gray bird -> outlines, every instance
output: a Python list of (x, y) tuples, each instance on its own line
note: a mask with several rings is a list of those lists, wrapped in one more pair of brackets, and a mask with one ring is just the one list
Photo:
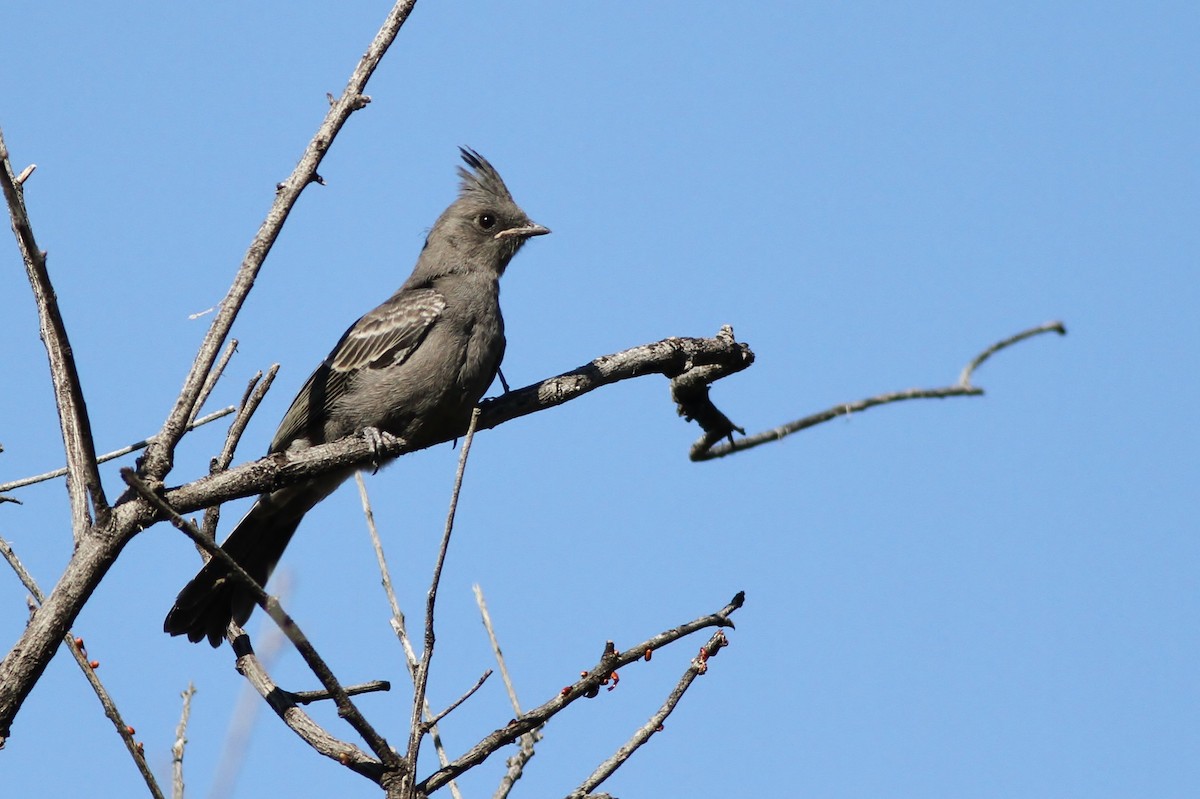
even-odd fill
[[(474, 150), (459, 148), (471, 172), (459, 166), (460, 196), (441, 214), (430, 231), (412, 274), (394, 295), (354, 323), (304, 385), (283, 418), (268, 453), (293, 453), (367, 429), (389, 433), (419, 447), (463, 434), (472, 411), (497, 374), (506, 347), (497, 280), (526, 240), (551, 231), (531, 221), (514, 201), (497, 171)], [(224, 550), (260, 583), (264, 585), (304, 515), (355, 471), (348, 469), (261, 495), (222, 545)], [(231, 619), (243, 625), (254, 607), (253, 597), (215, 560), (207, 563), (179, 594), (163, 625), (165, 632), (218, 646)]]

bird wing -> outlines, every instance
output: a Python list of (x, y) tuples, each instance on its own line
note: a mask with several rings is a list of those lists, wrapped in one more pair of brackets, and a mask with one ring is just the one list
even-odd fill
[(310, 377), (285, 415), (270, 447), (271, 452), (285, 450), (292, 441), (301, 436), (306, 436), (311, 444), (323, 440), (320, 431), (331, 410), (348, 389), (355, 374), (361, 370), (400, 366), (416, 350), (446, 307), (445, 297), (434, 289), (426, 288), (399, 293), (355, 322), (344, 334), (324, 361)]
[(399, 294), (365, 315), (349, 328), (325, 361), (335, 372), (351, 372), (364, 368), (391, 367), (401, 365), (419, 345), (430, 328), (446, 307), (445, 297), (430, 287)]

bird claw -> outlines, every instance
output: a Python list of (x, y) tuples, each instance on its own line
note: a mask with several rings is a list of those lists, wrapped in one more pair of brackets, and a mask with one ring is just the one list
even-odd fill
[(398, 442), (397, 437), (387, 432), (374, 427), (367, 427), (362, 430), (363, 436), (372, 454), (372, 474), (377, 473), (384, 462), (384, 448)]

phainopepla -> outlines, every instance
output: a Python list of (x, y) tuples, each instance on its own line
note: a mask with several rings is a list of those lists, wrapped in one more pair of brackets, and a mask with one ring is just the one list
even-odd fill
[[(469, 170), (457, 168), (461, 180), (459, 196), (440, 216), (430, 231), (412, 274), (394, 295), (354, 323), (304, 385), (284, 417), (268, 451), (292, 453), (366, 429), (387, 432), (417, 446), (456, 436), (466, 430), (472, 410), (497, 374), (506, 347), (497, 284), (510, 261), (528, 238), (551, 232), (532, 222), (514, 201), (497, 171), (472, 149), (459, 148)], [(224, 550), (261, 584), (265, 583), (304, 515), (355, 471), (347, 469), (261, 495), (223, 544)], [(213, 559), (182, 590), (164, 622), (164, 631), (197, 642), (206, 636), (213, 647), (218, 646), (231, 619), (243, 625), (254, 607), (253, 598), (221, 564)]]

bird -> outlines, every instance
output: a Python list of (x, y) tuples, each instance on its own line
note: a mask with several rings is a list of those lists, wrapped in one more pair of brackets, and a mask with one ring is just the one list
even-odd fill
[[(466, 431), (472, 411), (497, 375), (507, 345), (499, 301), (499, 280), (514, 256), (530, 238), (550, 233), (549, 229), (530, 220), (514, 200), (498, 172), (482, 155), (467, 147), (460, 147), (459, 194), (432, 225), (411, 275), (391, 297), (352, 324), (298, 392), (270, 444), (268, 454), (291, 454), (365, 430), (368, 439), (390, 433), (416, 449), (456, 437)], [(356, 466), (261, 494), (221, 547), (260, 584), (264, 586), (305, 514), (354, 473)], [(164, 632), (219, 646), (231, 621), (244, 625), (256, 604), (250, 591), (218, 559), (211, 559), (181, 591), (164, 621)]]

